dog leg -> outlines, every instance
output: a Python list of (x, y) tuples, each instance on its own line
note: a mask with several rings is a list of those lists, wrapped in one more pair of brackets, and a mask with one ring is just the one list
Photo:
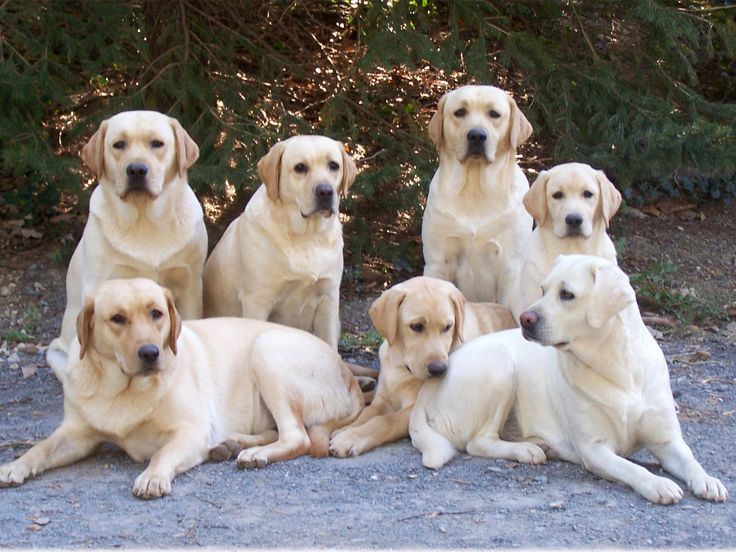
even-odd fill
[(409, 433), (411, 438), (412, 444), (422, 455), (422, 464), (426, 467), (432, 469), (438, 469), (447, 463), (457, 454), (457, 450), (453, 444), (443, 435), (430, 426), (428, 422), (425, 409), (420, 404), (415, 404), (410, 417)]
[(546, 463), (546, 456), (543, 450), (535, 444), (530, 442), (512, 442), (501, 440), (498, 435), (481, 434), (477, 436), (467, 444), (466, 451), (473, 456), (480, 456), (490, 458), (502, 459), (530, 464), (541, 464)]
[(326, 296), (321, 300), (316, 309), (312, 325), (313, 333), (318, 337), (330, 345), (334, 350), (338, 350), (338, 344), (340, 331), (339, 308), (339, 296), (335, 293)]
[(0, 487), (18, 486), (30, 478), (50, 469), (70, 464), (90, 455), (93, 451), (102, 441), (97, 435), (89, 435), (83, 430), (75, 429), (69, 424), (62, 424), (52, 435), (34, 446), (18, 459), (10, 463), (0, 466)]
[[(330, 441), (330, 454), (340, 457), (356, 456), (379, 446), (408, 436), (409, 418), (413, 404), (398, 411), (372, 417), (363, 423), (359, 424), (362, 415), (350, 426), (334, 433)], [(363, 411), (371, 409), (372, 404)]]
[(278, 432), (275, 430), (267, 430), (262, 433), (253, 435), (249, 434), (234, 434), (229, 436), (227, 440), (219, 444), (210, 450), (209, 455), (209, 459), (215, 462), (219, 462), (227, 460), (234, 456), (237, 456), (241, 450), (252, 447), (269, 444), (275, 442), (278, 438)]

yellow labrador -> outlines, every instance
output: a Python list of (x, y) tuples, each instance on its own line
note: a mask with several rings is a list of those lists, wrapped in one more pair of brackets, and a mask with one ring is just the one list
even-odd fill
[(370, 315), (376, 328), (386, 338), (379, 350), (381, 368), (376, 393), (372, 402), (351, 425), (335, 432), (330, 441), (330, 453), (338, 457), (355, 456), (381, 445), (408, 436), (409, 415), (422, 381), (427, 378), (443, 375), (447, 367), (449, 353), (465, 341), (486, 333), (516, 326), (509, 310), (499, 305), (490, 303), (467, 303), (458, 289), (450, 282), (428, 277), (415, 277), (386, 291), (371, 306)]
[(312, 332), (336, 349), (340, 332), (339, 311), (339, 288), (343, 269), (342, 228), (338, 216), (339, 196), (346, 193), (356, 176), (355, 165), (340, 143), (322, 136), (295, 136), (274, 145), (257, 165), (263, 184), (252, 197), (244, 211), (229, 227), (207, 261), (204, 273), (204, 316), (238, 316), (281, 323)]
[[(594, 256), (574, 255), (560, 257), (543, 283), (544, 295), (521, 315), (522, 328), (478, 338), (453, 353), (445, 380), (428, 380), (421, 389), (409, 424), (413, 444), (422, 452), (424, 466), (437, 468), (451, 459), (457, 449), (466, 449), (470, 454), (542, 463), (546, 456), (538, 445), (549, 447), (550, 456), (577, 463), (601, 477), (628, 485), (651, 502), (668, 504), (680, 501), (683, 490), (669, 478), (660, 477), (625, 458), (643, 446), (657, 457), (666, 471), (683, 481), (700, 498), (724, 502), (729, 493), (719, 480), (706, 474), (683, 439), (672, 396), (667, 365), (663, 353), (643, 323), (627, 276), (613, 263)], [(500, 439), (501, 432), (532, 442), (514, 444)]]
[(82, 159), (97, 177), (98, 185), (91, 195), (89, 216), (81, 239), (71, 259), (66, 278), (67, 301), (60, 336), (51, 343), (46, 359), (59, 379), (66, 366), (68, 349), (75, 336), (75, 321), (86, 299), (104, 281), (115, 278), (146, 277), (158, 282), (171, 290), (178, 309), (185, 319), (201, 318), (202, 312), (202, 272), (207, 250), (207, 237), (201, 205), (187, 182), (187, 171), (198, 158), (198, 147), (177, 120), (157, 112), (147, 111), (132, 111), (120, 113), (104, 121), (82, 150)]
[(170, 494), (173, 477), (203, 462), (213, 447), (228, 438), (247, 448), (239, 454), (237, 463), (244, 467), (257, 467), (306, 454), (326, 455), (329, 432), (353, 420), (364, 404), (360, 389), (336, 352), (317, 338), (305, 332), (265, 322), (242, 319), (208, 319), (182, 323), (169, 292), (148, 279), (108, 280), (89, 298), (78, 318), (78, 338), (70, 349), (71, 361), (63, 376), (65, 416), (61, 425), (49, 438), (36, 445), (14, 462), (0, 466), (0, 486), (18, 485), (48, 469), (72, 463), (91, 454), (97, 445), (107, 441), (122, 447), (136, 462), (151, 458), (147, 467), (135, 480), (132, 493), (141, 498), (152, 498)]
[(528, 181), (516, 163), (516, 149), (532, 135), (532, 127), (511, 97), (504, 91), (491, 86), (464, 86), (443, 96), (429, 125), (429, 133), (439, 152), (439, 166), (431, 182), (423, 218), (422, 235), (425, 266), (424, 275), (452, 281), (469, 301), (493, 301), (507, 305), (513, 289), (509, 287), (517, 276), (526, 241), (532, 229), (532, 219), (522, 206), (522, 198), (529, 188)]
[(523, 202), (527, 210), (535, 219), (537, 226), (532, 233), (527, 247), (524, 253), (520, 276), (517, 280), (517, 290), (511, 301), (511, 308), (516, 320), (524, 309), (541, 297), (541, 283), (557, 257), (562, 254), (583, 254), (599, 256), (616, 264), (616, 253), (614, 244), (606, 233), (609, 223), (621, 204), (622, 196), (603, 172), (581, 163), (568, 163), (554, 167), (550, 170), (541, 172), (524, 197)]

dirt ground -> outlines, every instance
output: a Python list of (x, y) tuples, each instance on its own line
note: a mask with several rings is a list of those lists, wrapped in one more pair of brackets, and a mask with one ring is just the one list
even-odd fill
[[(132, 481), (143, 468), (112, 447), (76, 465), (49, 472), (19, 488), (0, 490), (0, 547), (130, 547), (237, 546), (260, 547), (642, 547), (713, 548), (732, 547), (736, 541), (736, 508), (733, 498), (725, 504), (709, 504), (687, 494), (680, 504), (669, 507), (653, 506), (627, 488), (597, 478), (576, 465), (554, 462), (538, 467), (461, 456), (440, 472), (424, 470), (417, 452), (407, 439), (353, 459), (299, 459), (255, 471), (237, 471), (232, 463), (202, 465), (175, 479), (172, 496), (146, 503), (131, 496)], [(26, 451), (30, 443), (49, 435), (62, 419), (62, 391), (44, 360), (44, 347), (57, 335), (64, 306), (65, 262), (81, 230), (80, 220), (65, 216), (46, 228), (27, 228), (0, 209), (0, 362), (0, 464)], [(736, 453), (736, 321), (722, 317), (694, 327), (657, 326), (657, 335), (669, 361), (673, 388), (685, 437), (704, 467), (736, 494), (736, 476), (731, 466)], [(613, 239), (622, 243), (622, 266), (629, 272), (645, 271), (653, 262), (670, 260), (678, 269), (673, 276), (679, 286), (724, 307), (736, 298), (736, 245), (736, 205), (733, 201), (645, 213), (631, 211), (618, 215), (611, 228)], [(366, 293), (349, 292), (342, 301), (343, 328), (353, 338), (371, 329), (366, 310), (381, 288), (380, 283)], [(361, 362), (376, 364), (374, 349), (354, 344), (342, 353)], [(635, 456), (652, 470), (659, 469), (649, 455)]]

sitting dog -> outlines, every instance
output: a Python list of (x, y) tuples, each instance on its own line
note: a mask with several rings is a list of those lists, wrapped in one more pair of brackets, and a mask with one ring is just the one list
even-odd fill
[(621, 195), (602, 171), (595, 170), (588, 165), (579, 163), (569, 163), (555, 166), (551, 170), (541, 172), (523, 199), (524, 206), (535, 219), (537, 226), (532, 233), (524, 253), (520, 276), (517, 280), (517, 291), (511, 300), (511, 309), (517, 322), (522, 311), (541, 297), (541, 283), (557, 257), (562, 254), (582, 254), (599, 256), (616, 264), (616, 253), (614, 245), (606, 232), (611, 219), (617, 211), (622, 201)]
[(199, 157), (198, 147), (177, 120), (160, 113), (149, 111), (131, 111), (118, 114), (104, 121), (82, 150), (82, 159), (97, 177), (98, 185), (91, 195), (89, 216), (81, 239), (72, 256), (66, 278), (66, 304), (60, 336), (49, 345), (47, 361), (59, 379), (67, 363), (68, 349), (75, 336), (75, 321), (86, 300), (103, 281), (118, 278), (147, 277), (170, 289), (179, 312), (186, 319), (202, 318), (202, 272), (207, 251), (207, 237), (201, 205), (187, 182), (187, 171)]
[(346, 193), (356, 176), (355, 165), (340, 143), (322, 136), (295, 136), (274, 145), (257, 165), (263, 183), (250, 200), (244, 211), (228, 228), (207, 261), (204, 273), (204, 316), (239, 316), (260, 320), (268, 320), (299, 328), (313, 333), (336, 349), (340, 332), (339, 309), (339, 290), (343, 266), (343, 248), (342, 227), (338, 217), (339, 196)]
[(371, 307), (370, 316), (375, 326), (385, 339), (379, 349), (380, 371), (374, 399), (351, 425), (335, 432), (330, 441), (330, 453), (339, 457), (355, 456), (381, 445), (408, 436), (409, 415), (422, 381), (430, 376), (441, 376), (446, 371), (449, 353), (465, 341), (486, 333), (516, 326), (509, 310), (497, 304), (485, 303), (467, 303), (458, 289), (450, 282), (428, 277), (416, 277), (391, 288), (380, 296)]
[(319, 339), (303, 331), (260, 321), (221, 318), (182, 322), (169, 292), (148, 279), (108, 280), (87, 301), (77, 320), (78, 341), (70, 349), (70, 364), (63, 374), (65, 416), (60, 427), (49, 437), (9, 464), (0, 466), (0, 486), (18, 485), (46, 470), (71, 463), (90, 455), (99, 444), (108, 441), (122, 447), (136, 462), (151, 458), (147, 468), (135, 480), (132, 493), (141, 499), (169, 495), (173, 478), (206, 460), (211, 449), (226, 439), (245, 448), (236, 459), (241, 467), (260, 467), (308, 453), (326, 456), (329, 432), (352, 421), (364, 405), (360, 388), (335, 351)]
[[(532, 127), (507, 92), (491, 86), (463, 86), (443, 96), (429, 125), (429, 133), (439, 152), (439, 166), (431, 182), (422, 224), (422, 237), (425, 266), (424, 275), (453, 282), (469, 301), (492, 301), (507, 305), (518, 273), (526, 242), (532, 230), (532, 219), (522, 206), (522, 198), (529, 188), (528, 181), (515, 161), (516, 149), (532, 135)], [(498, 257), (498, 245), (504, 254)]]
[[(422, 387), (409, 423), (413, 445), (422, 452), (424, 466), (438, 468), (451, 459), (459, 448), (477, 455), (536, 463), (545, 461), (544, 446), (550, 456), (580, 464), (601, 477), (627, 485), (652, 502), (666, 504), (678, 502), (684, 493), (676, 483), (626, 459), (628, 455), (643, 447), (656, 456), (665, 470), (685, 482), (695, 495), (706, 500), (725, 501), (729, 493), (719, 480), (707, 475), (683, 440), (670, 387), (668, 369), (662, 351), (642, 321), (633, 290), (626, 275), (611, 262), (594, 256), (560, 256), (542, 285), (544, 296), (521, 315), (522, 328), (480, 337), (453, 353), (446, 378), (427, 380)], [(501, 439), (502, 433), (528, 443), (508, 442)]]

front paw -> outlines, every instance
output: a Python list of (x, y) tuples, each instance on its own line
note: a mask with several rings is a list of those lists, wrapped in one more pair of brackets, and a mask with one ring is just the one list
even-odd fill
[(16, 461), (0, 466), (0, 488), (4, 488), (18, 486), (24, 483), (29, 477), (31, 473), (27, 466)]
[(244, 469), (265, 468), (269, 463), (269, 459), (267, 454), (263, 450), (264, 447), (252, 447), (239, 452), (236, 462), (237, 466)]
[(688, 482), (688, 486), (695, 496), (702, 499), (719, 502), (722, 502), (728, 499), (729, 494), (726, 488), (718, 479), (711, 476), (705, 475), (704, 477), (692, 480)]
[(330, 440), (329, 450), (331, 455), (343, 458), (351, 456), (357, 456), (368, 450), (368, 440), (362, 437), (354, 431), (349, 429), (338, 432), (334, 432)]
[(547, 457), (543, 449), (533, 443), (521, 442), (516, 444), (515, 454), (516, 458), (516, 461), (523, 463), (536, 465), (546, 463)]
[(677, 484), (668, 478), (656, 476), (652, 476), (646, 483), (643, 488), (638, 490), (640, 494), (653, 503), (666, 505), (678, 503), (683, 498), (683, 491)]
[(170, 478), (161, 475), (150, 473), (144, 471), (135, 480), (133, 488), (133, 493), (137, 498), (146, 499), (159, 498), (170, 494), (172, 487)]
[(209, 460), (213, 462), (221, 462), (229, 459), (238, 454), (242, 449), (240, 445), (233, 439), (228, 439), (209, 450)]

